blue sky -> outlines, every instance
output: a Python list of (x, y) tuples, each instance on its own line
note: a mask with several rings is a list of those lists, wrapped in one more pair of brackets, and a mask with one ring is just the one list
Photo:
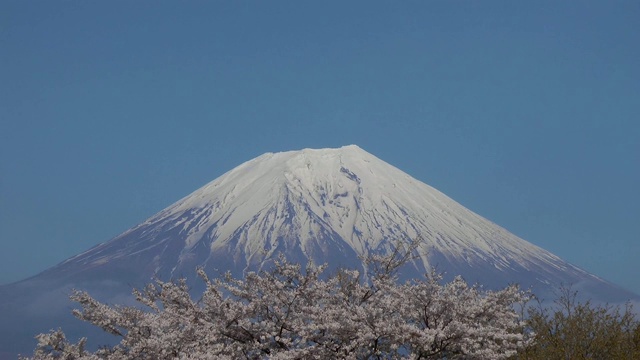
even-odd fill
[(119, 234), (244, 161), (266, 152), (355, 144), (449, 195), (465, 206), (530, 241), (595, 274), (639, 293), (640, 155), (640, 3), (633, 1), (433, 2), (236, 2), (98, 1), (26, 2), (9, 0), (0, 2), (0, 284), (23, 279)]

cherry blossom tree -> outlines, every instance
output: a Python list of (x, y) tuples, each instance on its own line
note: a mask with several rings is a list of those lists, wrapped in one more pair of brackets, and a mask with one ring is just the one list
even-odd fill
[(244, 279), (235, 279), (228, 274), (222, 278), (210, 279), (201, 268), (198, 273), (206, 285), (206, 290), (197, 301), (190, 296), (186, 281), (168, 282), (158, 281), (133, 294), (143, 306), (137, 307), (105, 305), (82, 291), (75, 291), (72, 297), (82, 308), (73, 312), (75, 316), (121, 338), (117, 345), (92, 352), (85, 348), (85, 338), (74, 344), (68, 341), (60, 329), (39, 336), (33, 359), (393, 359), (503, 359), (513, 356), (530, 341), (523, 330), (523, 320), (516, 310), (529, 299), (529, 295), (513, 285), (498, 291), (487, 291), (478, 286), (471, 286), (459, 277), (448, 283), (443, 283), (441, 276), (433, 270), (423, 278), (403, 283), (398, 282), (397, 269), (406, 262), (411, 253), (410, 249), (387, 256), (373, 256), (367, 260), (367, 276), (356, 270), (342, 269), (328, 275), (326, 266), (309, 265), (303, 268), (280, 257), (272, 270), (248, 273)]

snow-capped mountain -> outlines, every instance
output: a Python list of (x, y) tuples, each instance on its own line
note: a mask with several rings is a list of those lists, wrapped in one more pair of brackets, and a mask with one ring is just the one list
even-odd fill
[(602, 283), (600, 279), (523, 240), (460, 205), (442, 193), (370, 154), (355, 145), (335, 149), (306, 150), (277, 153), (268, 153), (238, 166), (132, 229), (113, 239), (66, 261), (49, 271), (53, 273), (81, 274), (117, 264), (148, 280), (154, 276), (165, 278), (191, 275), (196, 265), (223, 271), (230, 270), (240, 276), (243, 271), (261, 269), (281, 252), (298, 261), (360, 267), (358, 257), (374, 252), (388, 252), (396, 241), (420, 239), (419, 260), (413, 263), (415, 271), (407, 270), (412, 276), (419, 276), (433, 265), (450, 274), (463, 274), (470, 280), (492, 285), (520, 282), (526, 285), (593, 282)]
[(488, 287), (503, 287), (510, 283), (518, 283), (539, 293), (545, 293), (561, 284), (573, 284), (588, 297), (609, 301), (623, 301), (638, 297), (568, 263), (549, 252), (521, 239), (460, 205), (442, 193), (352, 144), (338, 149), (306, 150), (264, 154), (233, 169), (135, 227), (30, 279), (0, 288), (0, 316), (38, 325), (27, 329), (25, 334), (14, 336), (14, 327), (0, 326), (0, 352), (17, 350), (4, 343), (7, 338), (21, 339), (60, 325), (60, 319), (71, 318), (66, 295), (72, 287), (86, 289), (100, 297), (116, 302), (127, 301), (132, 286), (140, 287), (154, 278), (167, 279), (181, 277), (195, 278), (195, 267), (202, 266), (210, 273), (229, 271), (238, 276), (249, 270), (265, 269), (280, 253), (297, 262), (327, 263), (332, 267), (345, 266), (363, 269), (360, 257), (390, 251), (397, 242), (420, 240), (416, 259), (401, 271), (404, 278), (420, 276), (433, 266), (451, 276), (462, 274), (469, 282), (479, 282)]

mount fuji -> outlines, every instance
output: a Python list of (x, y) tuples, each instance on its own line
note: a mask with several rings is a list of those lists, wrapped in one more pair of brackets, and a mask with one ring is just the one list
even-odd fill
[(403, 278), (419, 277), (433, 267), (444, 273), (447, 279), (460, 274), (469, 282), (495, 288), (517, 283), (543, 297), (561, 284), (570, 284), (584, 296), (599, 301), (620, 302), (640, 297), (566, 262), (549, 252), (518, 237), (467, 209), (442, 193), (352, 144), (338, 149), (305, 150), (265, 154), (242, 164), (117, 237), (69, 259), (29, 279), (0, 287), (0, 354), (28, 353), (35, 346), (34, 335), (61, 326), (68, 335), (92, 334), (93, 329), (72, 318), (69, 310), (75, 306), (66, 298), (72, 288), (85, 289), (100, 300), (112, 303), (131, 304), (131, 287), (140, 287), (156, 278), (165, 280), (187, 276), (195, 292), (200, 289), (194, 269), (202, 266), (211, 275), (229, 271), (237, 277), (249, 271), (267, 269), (280, 254), (295, 262), (364, 269), (361, 258), (373, 253), (388, 253), (400, 242), (418, 240), (417, 256), (400, 271)]

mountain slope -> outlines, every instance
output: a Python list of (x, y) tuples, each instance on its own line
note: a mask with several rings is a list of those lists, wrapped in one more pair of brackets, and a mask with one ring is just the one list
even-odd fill
[[(147, 258), (143, 271), (148, 278), (154, 275), (164, 278), (190, 274), (195, 266), (207, 266), (239, 273), (248, 269), (259, 269), (281, 251), (299, 261), (335, 262), (336, 257), (352, 267), (356, 258), (374, 251), (388, 251), (396, 240), (421, 239), (420, 260), (414, 264), (419, 274), (434, 265), (486, 281), (502, 277), (520, 280), (514, 273), (533, 272), (541, 283), (554, 283), (564, 280), (574, 283), (587, 279), (598, 282), (602, 280), (563, 261), (556, 256), (515, 236), (504, 229), (470, 211), (438, 191), (353, 145), (338, 149), (306, 150), (263, 155), (245, 163), (230, 171), (139, 225), (110, 241), (68, 260), (50, 271), (80, 272), (116, 262)], [(492, 272), (480, 275), (478, 269)]]
[[(247, 271), (268, 267), (280, 252), (296, 262), (329, 263), (331, 267), (345, 266), (363, 269), (359, 257), (375, 252), (389, 252), (397, 241), (420, 240), (416, 259), (401, 272), (404, 278), (420, 276), (433, 266), (451, 276), (462, 274), (469, 282), (479, 282), (489, 287), (502, 287), (515, 281), (541, 294), (561, 284), (574, 284), (587, 296), (605, 301), (623, 301), (637, 296), (565, 262), (553, 254), (523, 240), (460, 205), (445, 195), (354, 145), (336, 149), (306, 150), (266, 154), (245, 163), (228, 172), (135, 227), (30, 279), (0, 288), (0, 296), (10, 299), (0, 304), (0, 315), (42, 325), (32, 333), (45, 330), (67, 317), (70, 306), (64, 298), (71, 287), (86, 289), (111, 302), (129, 301), (127, 296), (132, 286), (142, 286), (155, 277), (165, 279), (186, 276), (193, 280), (195, 267), (202, 266), (211, 273), (230, 271), (239, 277)], [(48, 322), (32, 315), (39, 311), (44, 300), (47, 305)], [(9, 336), (7, 327), (0, 327), (0, 334)], [(199, 282), (191, 282), (197, 291)]]

